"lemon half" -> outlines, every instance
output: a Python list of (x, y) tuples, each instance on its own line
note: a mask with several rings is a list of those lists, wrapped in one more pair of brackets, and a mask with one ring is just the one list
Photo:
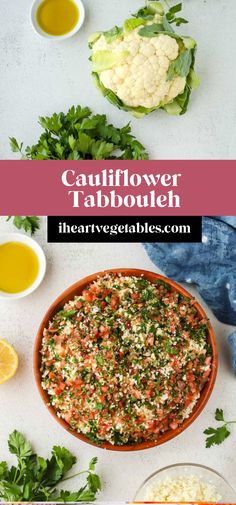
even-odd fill
[(18, 365), (19, 359), (18, 361), (18, 356), (14, 348), (6, 341), (2, 339), (0, 339), (0, 384), (1, 384), (7, 381), (13, 377), (17, 371)]

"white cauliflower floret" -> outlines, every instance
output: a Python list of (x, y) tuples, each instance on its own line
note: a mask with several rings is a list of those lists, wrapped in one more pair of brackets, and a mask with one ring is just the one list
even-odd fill
[(151, 44), (148, 42), (147, 44), (143, 43), (140, 48), (140, 53), (148, 57), (155, 55), (155, 48), (153, 44)]
[(160, 34), (158, 37), (154, 37), (152, 40), (155, 47), (158, 53), (158, 54), (162, 54), (167, 57), (171, 61), (176, 59), (178, 55), (179, 50), (178, 45), (175, 39), (167, 35)]
[(170, 64), (179, 56), (179, 46), (175, 38), (165, 34), (161, 34), (155, 37), (148, 39), (139, 35), (139, 27), (121, 37), (118, 38), (111, 42), (107, 42), (105, 37), (102, 34), (93, 46), (93, 54), (97, 51), (111, 51), (115, 54), (125, 54), (121, 61), (110, 69), (99, 72), (100, 82), (107, 88), (113, 91), (127, 106), (134, 107), (142, 106), (149, 109), (159, 106), (160, 103), (166, 104), (170, 102), (177, 96), (184, 91), (186, 83), (186, 78), (177, 76), (170, 80), (167, 80), (167, 74)]
[(109, 88), (113, 80), (113, 71), (110, 69), (108, 70), (103, 71), (103, 83), (105, 87)]
[(186, 82), (186, 79), (182, 77), (178, 76), (170, 83), (172, 83), (170, 88), (168, 92), (168, 96), (167, 99), (173, 99), (184, 91), (185, 86)]

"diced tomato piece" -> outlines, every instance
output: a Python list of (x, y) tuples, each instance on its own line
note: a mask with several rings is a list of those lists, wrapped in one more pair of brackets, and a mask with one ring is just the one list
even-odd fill
[(99, 332), (98, 328), (94, 327), (96, 328), (93, 328), (92, 332), (92, 336), (94, 337), (98, 337), (99, 336)]
[(181, 370), (181, 364), (177, 357), (173, 357), (175, 358), (172, 358), (172, 365), (174, 369), (176, 372), (180, 372)]
[(49, 366), (53, 365), (55, 362), (55, 360), (54, 359), (50, 359), (46, 361), (46, 365)]
[(99, 328), (99, 336), (100, 338), (109, 335), (110, 331), (109, 327), (104, 327), (106, 326), (102, 325)]
[(140, 294), (138, 293), (133, 293), (132, 292), (131, 297), (133, 300), (138, 300), (140, 298)]
[(136, 389), (133, 387), (131, 387), (130, 390), (133, 397), (139, 399), (141, 396), (141, 392), (137, 389)]
[(110, 303), (110, 305), (112, 309), (116, 309), (120, 301), (119, 296), (115, 295), (112, 295)]
[(113, 358), (113, 354), (111, 350), (110, 352), (109, 350), (105, 353), (105, 357), (107, 360), (111, 360)]
[(81, 301), (78, 301), (76, 304), (76, 308), (78, 309), (82, 308), (83, 305)]
[(140, 414), (137, 418), (137, 423), (140, 424), (144, 423), (145, 419), (145, 417), (141, 415)]
[(159, 432), (159, 428), (157, 420), (149, 420), (147, 424), (148, 424), (148, 432), (151, 433), (157, 433)]
[(154, 345), (154, 336), (149, 336), (146, 341), (147, 345), (152, 346)]
[(182, 391), (185, 389), (186, 385), (186, 383), (185, 382), (180, 380), (179, 382), (178, 380), (178, 388), (181, 392)]
[(146, 397), (149, 399), (153, 398), (155, 395), (155, 391), (154, 393), (153, 387), (150, 386), (148, 390), (146, 392)]
[(57, 333), (58, 329), (58, 326), (57, 328), (51, 327), (49, 327), (48, 332), (52, 334), (53, 334)]
[(174, 421), (169, 424), (171, 425), (169, 425), (172, 430), (174, 430), (178, 428), (178, 423), (175, 421)]
[(98, 397), (98, 401), (103, 404), (105, 403), (105, 395), (104, 394), (99, 396)]
[(105, 393), (108, 391), (109, 387), (107, 386), (102, 386), (101, 389), (102, 392)]
[(55, 373), (54, 372), (50, 372), (49, 374), (49, 378), (52, 379), (56, 378), (55, 377)]
[(104, 289), (102, 292), (102, 298), (104, 299), (112, 293), (112, 290), (110, 289)]
[(211, 369), (210, 369), (206, 371), (205, 371), (203, 375), (203, 380), (206, 380), (209, 376), (211, 372)]
[(66, 387), (65, 383), (60, 382), (58, 386), (55, 391), (55, 393), (58, 397), (60, 395), (65, 388)]
[(82, 378), (80, 377), (79, 377), (74, 381), (73, 386), (73, 388), (76, 389), (80, 388), (83, 384), (84, 386), (84, 382)]
[(96, 293), (91, 291), (92, 290), (84, 290), (82, 293), (82, 295), (85, 301), (89, 302), (93, 302), (96, 298)]
[(186, 397), (185, 404), (185, 408), (186, 408), (193, 402), (194, 398), (195, 397), (191, 394), (190, 394)]
[(72, 413), (70, 411), (68, 414), (67, 412), (64, 416), (65, 421), (69, 424), (72, 417)]

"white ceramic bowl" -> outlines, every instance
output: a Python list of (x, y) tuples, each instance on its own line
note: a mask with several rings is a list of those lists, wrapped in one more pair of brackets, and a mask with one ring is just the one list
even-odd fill
[(157, 483), (166, 479), (167, 478), (176, 478), (184, 476), (195, 476), (204, 482), (212, 484), (216, 489), (217, 493), (223, 498), (217, 503), (236, 503), (236, 493), (234, 490), (222, 475), (206, 466), (189, 463), (185, 463), (181, 464), (170, 465), (159, 470), (154, 473), (145, 480), (138, 490), (134, 498), (134, 502), (141, 502), (145, 501), (148, 502), (148, 496), (149, 490), (153, 488)]
[(31, 18), (31, 23), (35, 32), (42, 37), (52, 40), (64, 40), (69, 38), (76, 34), (81, 28), (84, 22), (85, 18), (85, 11), (84, 6), (82, 2), (82, 0), (73, 0), (74, 2), (77, 6), (79, 10), (80, 16), (79, 14), (79, 19), (75, 27), (69, 32), (63, 35), (51, 35), (42, 30), (37, 20), (37, 11), (39, 7), (43, 0), (34, 0), (31, 9), (30, 20)]
[(23, 244), (27, 245), (34, 251), (38, 258), (39, 262), (39, 270), (38, 275), (36, 279), (32, 285), (27, 289), (18, 293), (7, 293), (0, 290), (0, 299), (17, 299), (22, 298), (27, 296), (33, 292), (38, 288), (42, 281), (45, 275), (46, 269), (46, 260), (45, 255), (41, 247), (35, 240), (28, 236), (18, 233), (6, 233), (0, 235), (0, 245), (10, 242), (19, 242)]

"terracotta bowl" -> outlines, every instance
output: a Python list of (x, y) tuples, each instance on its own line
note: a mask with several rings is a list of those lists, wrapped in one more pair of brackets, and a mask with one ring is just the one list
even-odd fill
[[(212, 370), (208, 381), (202, 390), (201, 395), (189, 418), (185, 419), (182, 425), (177, 429), (166, 432), (155, 441), (145, 441), (140, 443), (117, 446), (113, 445), (108, 442), (102, 442), (99, 446), (87, 439), (85, 435), (78, 433), (72, 429), (66, 421), (58, 418), (54, 409), (49, 403), (49, 397), (47, 393), (41, 386), (41, 376), (40, 372), (41, 360), (40, 352), (44, 328), (45, 328), (53, 317), (62, 306), (77, 295), (80, 295), (86, 286), (97, 279), (98, 276), (103, 276), (110, 272), (130, 276), (142, 276), (153, 283), (158, 279), (167, 283), (172, 289), (187, 297), (193, 298), (192, 295), (181, 286), (173, 281), (159, 274), (139, 269), (113, 269), (100, 272), (91, 275), (77, 282), (64, 291), (54, 302), (49, 308), (42, 321), (37, 334), (34, 351), (34, 370), (36, 382), (41, 396), (46, 406), (57, 422), (69, 432), (82, 441), (101, 448), (114, 451), (136, 451), (151, 448), (162, 444), (172, 439), (181, 433), (195, 421), (204, 408), (210, 397), (215, 383), (218, 365), (218, 357), (217, 346), (214, 331), (210, 323), (208, 333), (208, 341), (212, 348)], [(195, 301), (194, 305), (201, 319), (207, 317), (201, 306)]]

